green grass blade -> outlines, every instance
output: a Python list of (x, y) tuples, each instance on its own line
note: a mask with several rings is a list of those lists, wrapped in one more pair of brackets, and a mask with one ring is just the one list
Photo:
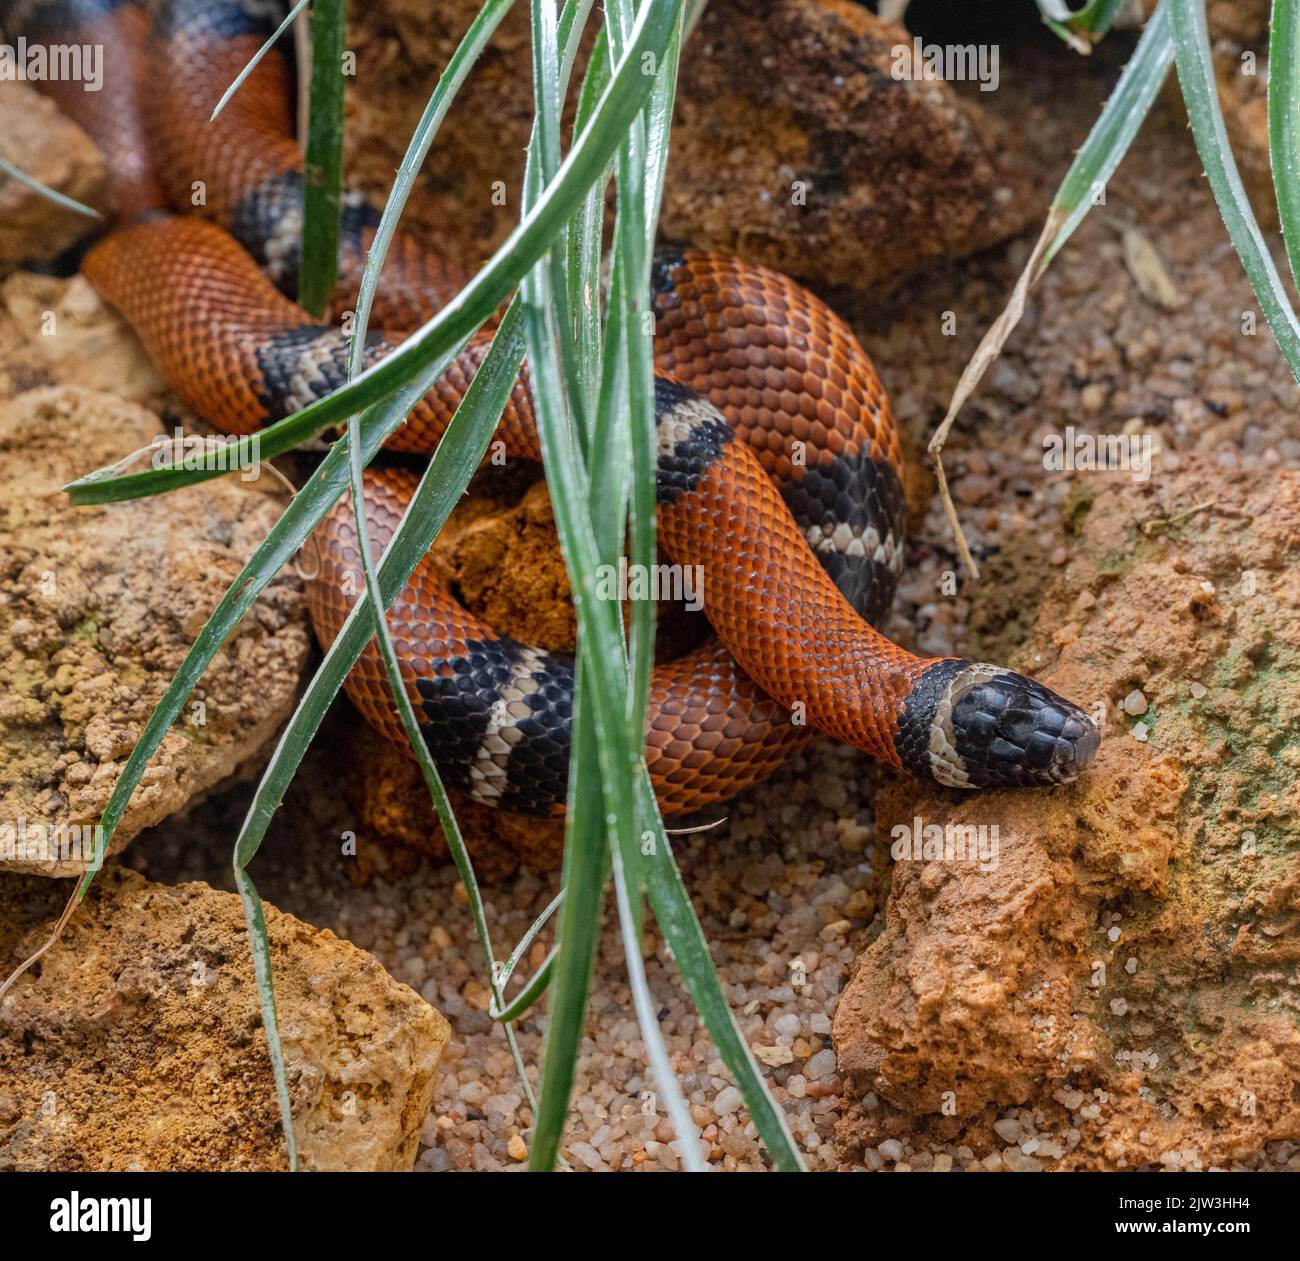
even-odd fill
[(454, 53), (428, 102), (400, 164), (373, 239), (359, 287), (351, 361), (350, 378), (359, 374), (365, 338), (382, 270), (392, 239), (417, 177), (444, 118), (470, 71), (477, 62), (495, 30), (513, 6), (514, 0), (488, 0), (477, 15)]
[(53, 189), (29, 175), (4, 158), (0, 156), (0, 172), (26, 186), (52, 202), (66, 209), (91, 218), (102, 219), (100, 212)]
[(252, 72), (293, 23), (298, 16), (312, 0), (297, 0), (283, 21), (252, 57), (224, 92), (211, 113), (209, 121), (214, 121)]
[(1048, 220), (1049, 230), (1035, 275), (1041, 274), (1095, 204), (1094, 195), (1104, 189), (1134, 140), (1165, 80), (1175, 52), (1166, 0), (1162, 1), (1148, 21), (1131, 58), (1055, 194)]
[(505, 1008), (498, 1010), (494, 1004), (489, 1013), (493, 1019), (508, 1024), (513, 1023), (530, 1010), (548, 989), (558, 951), (552, 948), (539, 968), (516, 997)]
[[(417, 174), (449, 106), (497, 25), (509, 10), (511, 0), (486, 4), (465, 36), (434, 91), (404, 155), (369, 252), (359, 290), (358, 309), (349, 356), (349, 378), (360, 370), (373, 299), (395, 228), (406, 205)], [(443, 827), (444, 836), (467, 893), (482, 950), (494, 1007), (504, 1002), (476, 873), (443, 784), (421, 736), (414, 711), (401, 679), (397, 656), (385, 616), (376, 619), (377, 643), (401, 723)], [(512, 305), (500, 350), (492, 346), (481, 379), (498, 387), (488, 398), (488, 409), (479, 416), (480, 393), (473, 389), (465, 396), (472, 427), (490, 426), (480, 435), (479, 459), (507, 398), (511, 382), (496, 377), (499, 356), (504, 353), (516, 374), (522, 354), (517, 309)], [(353, 517), (368, 599), (372, 608), (386, 608), (370, 547), (357, 417), (348, 420)], [(536, 1102), (513, 1029), (507, 1023), (505, 1032), (524, 1096), (531, 1108)], [(471, 474), (466, 472), (460, 489)]]
[[(652, 909), (695, 1005), (744, 1099), (751, 1117), (777, 1169), (787, 1172), (801, 1171), (804, 1166), (782, 1110), (771, 1097), (761, 1073), (735, 1021), (720, 982), (705, 938), (668, 843), (658, 845), (647, 866), (648, 888)], [(640, 794), (654, 803), (647, 775), (640, 784)]]
[[(600, 909), (608, 871), (605, 829), (618, 818), (607, 811), (605, 777), (609, 767), (601, 748), (603, 726), (589, 684), (592, 665), (582, 648), (590, 632), (594, 592), (575, 585), (575, 608), (579, 614), (579, 655), (576, 663), (563, 879), (566, 899), (557, 926), (541, 1093), (529, 1156), (529, 1168), (544, 1171), (555, 1164), (572, 1088), (600, 922)], [(575, 292), (584, 303), (589, 295), (580, 288), (593, 280), (590, 271), (559, 275), (558, 263), (573, 261), (590, 270), (593, 244), (589, 236), (583, 256), (573, 259), (574, 221), (563, 251), (554, 250), (549, 265), (538, 265), (520, 290), (527, 307), (535, 408), (552, 502), (565, 518), (560, 530), (572, 582), (583, 583), (570, 559), (587, 495), (586, 470), (578, 453), (588, 425), (569, 426), (571, 400), (565, 397), (566, 382), (585, 400), (600, 345), (599, 317), (587, 323), (587, 336), (579, 338), (561, 296)], [(533, 12), (535, 98), (539, 109), (525, 177), (525, 208), (537, 198), (554, 163), (540, 137), (559, 133), (559, 104), (554, 67), (543, 64), (554, 57), (559, 34), (551, 31), (547, 4), (534, 1)], [(589, 217), (595, 203), (603, 216), (603, 174), (589, 191), (583, 208)], [(581, 113), (600, 68), (599, 59), (589, 68), (579, 106)], [(629, 803), (615, 794), (626, 822)], [(607, 667), (621, 659), (621, 650), (604, 662)], [(594, 249), (599, 249), (598, 225)]]
[[(539, 266), (523, 283), (535, 401), (547, 477), (579, 618), (579, 661), (566, 858), (566, 891), (573, 896), (568, 880), (580, 880), (592, 915), (599, 905), (606, 860), (614, 871), (625, 955), (650, 1060), (670, 1115), (683, 1140), (687, 1167), (701, 1167), (697, 1138), (655, 1018), (639, 949), (642, 889), (640, 846), (642, 815), (633, 790), (634, 777), (642, 767), (643, 728), (627, 729), (628, 685), (618, 602), (594, 599), (597, 567), (614, 561), (621, 551), (623, 508), (595, 465), (589, 478), (581, 460), (574, 427), (567, 425), (554, 320), (564, 317), (553, 297), (550, 269)], [(572, 902), (566, 902), (556, 955), (542, 1089), (530, 1162), (533, 1168), (549, 1168), (558, 1146), (571, 1088), (594, 946), (590, 920), (579, 919)], [(645, 223), (644, 171), (629, 176), (629, 162), (640, 160), (644, 119), (632, 124), (620, 154), (620, 216), (635, 221), (634, 250), (643, 251), (650, 229)], [(601, 406), (593, 436), (594, 451), (619, 452), (628, 450), (626, 405)], [(539, 114), (555, 107), (544, 64), (551, 52), (543, 3), (534, 7)], [(619, 4), (606, 11), (611, 55), (617, 56), (633, 30), (630, 6)], [(611, 332), (631, 319), (627, 291), (614, 285), (604, 357), (609, 362)], [(629, 270), (625, 235), (616, 241), (614, 271), (648, 271), (635, 251)], [(530, 178), (539, 183), (546, 168), (544, 156), (531, 163)], [(609, 374), (602, 375), (601, 402), (623, 403), (607, 391)], [(616, 504), (602, 513), (588, 506), (588, 500)], [(601, 490), (595, 498), (584, 493), (588, 484)], [(613, 472), (627, 462), (612, 458)]]
[(347, 0), (314, 0), (311, 15), (312, 68), (310, 82), (310, 108), (304, 170), (304, 195), (298, 301), (313, 318), (321, 318), (334, 293), (337, 282), (342, 200), (342, 166), (345, 80), (343, 61), (346, 45)]
[(564, 900), (563, 888), (535, 920), (516, 946), (510, 957), (499, 971), (499, 978), (503, 986), (508, 982), (528, 949), (554, 914), (558, 911)]
[(600, 932), (601, 912), (608, 867), (600, 771), (595, 751), (595, 736), (586, 689), (581, 686), (584, 663), (577, 659), (568, 799), (562, 877), (565, 897), (557, 925), (555, 956), (549, 979), (550, 991), (541, 1091), (535, 1116), (528, 1165), (532, 1171), (549, 1171), (555, 1164), (571, 1095), (593, 963)]
[[(260, 780), (235, 844), (234, 867), (241, 884), (289, 785), (328, 708), (376, 627), (375, 590), (384, 608), (389, 607), (436, 536), (482, 458), (518, 374), (524, 351), (517, 305), (512, 305), (433, 457), (378, 567), (374, 585), (356, 604), (294, 711)], [(444, 790), (419, 733), (406, 692), (398, 680), (398, 709), (436, 808), (458, 872), (468, 892), (476, 929), (486, 957), (486, 970), (495, 1005), (503, 1006), (482, 899), (464, 842)], [(259, 973), (268, 979), (259, 993), (278, 1088), (283, 1082), (284, 1064), (276, 1058), (278, 1038), (269, 958), (258, 960)], [(507, 1038), (531, 1106), (533, 1100), (513, 1031), (507, 1026)], [(257, 896), (249, 880), (245, 911), (255, 947), (249, 910)], [(351, 445), (344, 439), (331, 452), (331, 456)], [(292, 1124), (287, 1112), (282, 1119), (287, 1131)]]
[(1198, 152), (1226, 227), (1273, 334), (1296, 379), (1300, 382), (1300, 326), (1252, 211), (1231, 150), (1220, 109), (1206, 23), (1204, 0), (1169, 0), (1178, 75)]
[[(541, 1093), (530, 1159), (532, 1169), (552, 1166), (567, 1110), (589, 981), (596, 927), (579, 919), (604, 888), (605, 830), (630, 836), (635, 822), (628, 783), (626, 735), (622, 722), (625, 663), (616, 605), (596, 598), (596, 572), (601, 560), (588, 511), (588, 482), (567, 411), (554, 327), (550, 268), (543, 262), (521, 284), (535, 411), (547, 479), (579, 623), (579, 658), (576, 680), (571, 768), (592, 766), (595, 774), (571, 775), (566, 845), (566, 902), (561, 914), (557, 961), (554, 972)], [(540, 186), (540, 158), (530, 161), (529, 182)]]
[(1300, 0), (1273, 0), (1269, 51), (1268, 112), (1270, 158), (1281, 227), (1293, 278), (1300, 284)]
[(261, 899), (250, 877), (236, 864), (234, 876), (246, 922), (269, 1054), (273, 1066), (277, 1098), (286, 1145), (289, 1170), (298, 1171), (299, 1161), (281, 1040), (279, 1034), (270, 964), (269, 941)]
[[(660, 1093), (665, 1100), (667, 1112), (682, 1147), (681, 1160), (688, 1172), (703, 1172), (705, 1165), (700, 1149), (700, 1132), (689, 1112), (660, 1031), (656, 1005), (646, 979), (641, 949), (642, 941), (632, 909), (628, 875), (623, 866), (621, 846), (614, 844), (609, 848), (627, 971), (636, 1012), (646, 1045), (650, 1066)], [(643, 896), (639, 887), (635, 892), (637, 900)]]

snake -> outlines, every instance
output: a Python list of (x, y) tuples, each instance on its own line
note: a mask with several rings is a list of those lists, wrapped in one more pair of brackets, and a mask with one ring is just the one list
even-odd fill
[[(1100, 737), (1086, 711), (1030, 678), (992, 663), (910, 654), (875, 628), (889, 609), (905, 558), (905, 504), (901, 435), (874, 367), (850, 328), (827, 304), (783, 274), (712, 250), (667, 246), (653, 255), (656, 539), (668, 562), (703, 575), (703, 607), (713, 634), (681, 657), (655, 663), (647, 702), (645, 761), (662, 812), (680, 815), (735, 796), (772, 774), (822, 732), (920, 780), (958, 791), (1068, 784), (1091, 764)], [(268, 0), (8, 0), (3, 26), (34, 44), (74, 40), (104, 48), (104, 87), (93, 95), (66, 81), (42, 84), (106, 153), (115, 221), (82, 258), (84, 275), (135, 331), (170, 389), (203, 420), (230, 434), (251, 434), (346, 384), (349, 342), (339, 322), (314, 318), (294, 302), (303, 220), (305, 168), (294, 134), (292, 69), (275, 51), (264, 57), (213, 122), (213, 105), (268, 38), (278, 15)], [(388, 613), (388, 625), (423, 738), (443, 778), (480, 802), (527, 815), (565, 811), (575, 684), (574, 657), (513, 640), (469, 611), (426, 556)], [(394, 236), (363, 357), (376, 363), (458, 292), (467, 279), (411, 235)], [(320, 565), (308, 584), (307, 603), (319, 640), (331, 644), (364, 586), (351, 500), (343, 495), (314, 531)], [(477, 334), (386, 442), (394, 452), (431, 455), (487, 351), (492, 327)], [(380, 212), (362, 194), (345, 191), (340, 215), (339, 290), (330, 314), (349, 309)], [(365, 473), (364, 507), (375, 558), (391, 538), (417, 484), (410, 467), (378, 467)], [(348, 695), (372, 727), (406, 746), (379, 653), (372, 639), (345, 681)], [(541, 459), (527, 362), (507, 401), (495, 435), (512, 458)]]

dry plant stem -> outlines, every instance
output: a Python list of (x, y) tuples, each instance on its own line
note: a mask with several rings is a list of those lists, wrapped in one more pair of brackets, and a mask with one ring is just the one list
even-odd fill
[(927, 456), (935, 472), (945, 516), (952, 530), (960, 560), (973, 578), (978, 579), (981, 573), (971, 552), (950, 493), (941, 454), (957, 415), (988, 369), (1000, 354), (1005, 342), (1022, 317), (1028, 292), (1045, 269), (1044, 257), (1048, 247), (1067, 218), (1069, 213), (1059, 207), (1049, 215), (1032, 253), (1014, 288), (1007, 306), (986, 333), (957, 383), (946, 415), (928, 444)]
[(0, 985), (0, 1002), (19, 978), (43, 957), (58, 941), (77, 906), (77, 899), (74, 891), (65, 906), (49, 938), (27, 959), (20, 964)]

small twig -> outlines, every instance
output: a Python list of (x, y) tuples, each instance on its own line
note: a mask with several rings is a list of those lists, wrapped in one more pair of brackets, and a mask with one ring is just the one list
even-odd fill
[(78, 903), (77, 889), (74, 888), (52, 933), (45, 943), (15, 969), (0, 985), (0, 1002), (16, 981), (36, 963), (58, 942)]
[(1022, 317), (1028, 292), (1045, 268), (1044, 255), (1069, 213), (1058, 207), (1048, 217), (1032, 253), (1014, 288), (1007, 306), (986, 333), (957, 383), (946, 415), (928, 444), (927, 455), (936, 475), (939, 493), (946, 518), (953, 533), (960, 560), (974, 579), (979, 579), (980, 572), (969, 547), (950, 493), (941, 453), (957, 415), (990, 366), (1000, 354), (1005, 341)]
[(1176, 525), (1203, 511), (1211, 509), (1217, 505), (1217, 501), (1207, 501), (1196, 505), (1170, 517), (1157, 517), (1144, 522), (1139, 527), (1144, 535), (1148, 535), (1171, 528)]
[(703, 824), (680, 828), (671, 828), (665, 827), (665, 833), (669, 835), (687, 835), (699, 833), (717, 828), (727, 821), (728, 816), (722, 816), (716, 820)]

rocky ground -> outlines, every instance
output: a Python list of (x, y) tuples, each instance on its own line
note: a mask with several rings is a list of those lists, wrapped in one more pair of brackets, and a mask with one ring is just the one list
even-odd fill
[[(1300, 535), (1300, 437), (1293, 384), (1262, 322), (1251, 332), (1252, 294), (1223, 232), (1175, 103), (1164, 102), (1091, 216), (1032, 295), (1024, 320), (952, 434), (947, 467), (984, 580), (951, 588), (955, 552), (927, 478), (915, 475), (908, 571), (887, 630), (914, 650), (1008, 660), (1098, 708), (1106, 731), (1097, 775), (1065, 793), (967, 803), (923, 793), (825, 740), (676, 849), (733, 1006), (813, 1169), (1299, 1168), (1295, 831), (1298, 728), (1295, 557)], [(464, 892), (450, 867), (384, 836), (438, 846), (400, 761), (384, 759), (341, 704), (253, 866), (260, 891), (275, 907), (359, 946), (446, 1016), (451, 1027), (415, 1168), (518, 1168), (531, 1120), (503, 1040), (486, 1015), (487, 993)], [(887, 294), (869, 284), (841, 302), (877, 362), (914, 454), (923, 447), (982, 332), (1001, 307), (1031, 244), (1026, 239), (928, 272)], [(573, 1168), (677, 1168), (680, 1155), (662, 1111), (645, 1112), (645, 1058), (614, 934), (602, 943), (565, 1154)], [(441, 561), (500, 625), (562, 642), (571, 632), (536, 490), (494, 484), (441, 544)], [(1124, 58), (1114, 41), (1085, 61), (1045, 36), (1004, 46), (999, 91), (971, 96), (1035, 180), (1033, 206), (1057, 181)], [(763, 1168), (765, 1157), (652, 926), (642, 947), (671, 1053), (717, 1168)], [(485, 895), (497, 956), (504, 956), (555, 894), (554, 831), (482, 814), (470, 823), (496, 881)], [(152, 881), (229, 887), (229, 852), (249, 791), (239, 785), (136, 837), (122, 859)], [(1042, 439), (1067, 428), (1150, 434), (1159, 450), (1151, 477), (1045, 470)], [(999, 825), (998, 868), (890, 860), (890, 828), (918, 816), (926, 822)], [(541, 1026), (525, 1020), (519, 1038), (532, 1074), (541, 1054)], [(527, 551), (527, 590), (489, 580)], [(436, 184), (414, 213), (434, 222), (446, 188)], [(389, 0), (376, 23), (425, 20)]]

